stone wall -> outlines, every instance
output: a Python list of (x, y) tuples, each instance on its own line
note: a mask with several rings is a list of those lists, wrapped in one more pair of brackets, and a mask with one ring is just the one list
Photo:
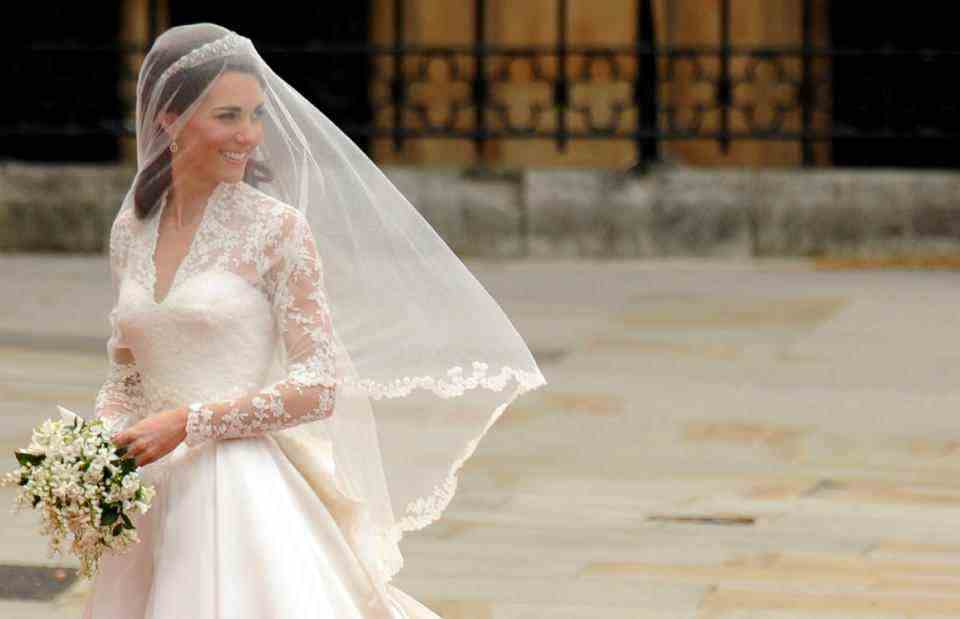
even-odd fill
[[(456, 252), (462, 256), (521, 257), (780, 256), (853, 255), (913, 252), (960, 253), (960, 173), (945, 171), (823, 169), (819, 170), (780, 170), (670, 167), (665, 165), (642, 175), (610, 170), (530, 170), (478, 173), (455, 169), (384, 167), (384, 172)], [(10, 162), (0, 166), (0, 250), (96, 252), (106, 248), (110, 224), (132, 180), (133, 169), (110, 166), (76, 165), (33, 165)]]

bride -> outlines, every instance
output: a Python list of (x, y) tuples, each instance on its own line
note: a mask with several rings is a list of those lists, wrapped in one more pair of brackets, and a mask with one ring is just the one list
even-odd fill
[(437, 520), (455, 494), (458, 471), (488, 429), (518, 395), (547, 384), (525, 344), (497, 304), (419, 214), (359, 148), (305, 98), (270, 69), (248, 39), (212, 23), (175, 27), (160, 35), (143, 61), (136, 89), (137, 173), (110, 230), (110, 262), (114, 293), (108, 354), (111, 369), (96, 398), (95, 415), (115, 423), (114, 441), (126, 448), (157, 492), (151, 509), (134, 520), (142, 541), (125, 553), (104, 556), (83, 613), (86, 619), (285, 618), (289, 617), (427, 619), (437, 615), (389, 583), (401, 567), (400, 538)]

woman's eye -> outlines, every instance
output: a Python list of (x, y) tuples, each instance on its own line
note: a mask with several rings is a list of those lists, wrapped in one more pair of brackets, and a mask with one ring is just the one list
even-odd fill
[[(217, 118), (222, 119), (230, 119), (235, 117), (235, 113), (228, 113), (217, 116)], [(266, 110), (260, 109), (254, 113), (254, 117), (261, 118), (264, 114)]]

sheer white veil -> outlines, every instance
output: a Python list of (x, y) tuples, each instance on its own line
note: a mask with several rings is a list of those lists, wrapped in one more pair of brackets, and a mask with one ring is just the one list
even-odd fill
[[(121, 207), (150, 210), (171, 182), (171, 141), (189, 120), (213, 83), (226, 72), (239, 71), (256, 76), (264, 94), (263, 139), (247, 164), (244, 181), (301, 211), (309, 221), (322, 263), (325, 290), (332, 316), (339, 388), (335, 412), (329, 418), (273, 433), (285, 452), (330, 507), (378, 583), (387, 583), (403, 564), (398, 544), (404, 532), (422, 528), (439, 518), (456, 491), (458, 470), (474, 451), (480, 439), (517, 395), (547, 384), (530, 351), (500, 307), (413, 206), (354, 142), (302, 95), (273, 72), (247, 38), (215, 24), (201, 23), (171, 28), (158, 37), (143, 61), (137, 87), (137, 176)], [(276, 379), (281, 377), (285, 350), (276, 350)], [(159, 120), (175, 113), (177, 121), (165, 128)]]

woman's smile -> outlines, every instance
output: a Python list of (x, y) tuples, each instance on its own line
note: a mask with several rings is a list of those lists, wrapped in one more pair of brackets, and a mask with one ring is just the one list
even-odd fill
[(250, 151), (221, 151), (221, 155), (229, 164), (241, 166), (241, 165), (245, 164)]

